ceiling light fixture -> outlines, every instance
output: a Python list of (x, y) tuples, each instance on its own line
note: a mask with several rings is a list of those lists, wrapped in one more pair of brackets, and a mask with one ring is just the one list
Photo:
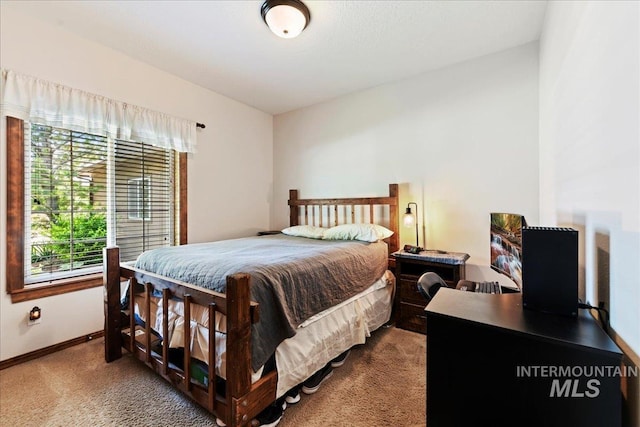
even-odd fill
[(266, 0), (261, 7), (261, 14), (263, 19), (272, 32), (278, 36), (284, 38), (293, 38), (298, 36), (306, 27), (309, 23), (310, 19), (310, 14), (309, 10), (305, 4), (298, 0)]

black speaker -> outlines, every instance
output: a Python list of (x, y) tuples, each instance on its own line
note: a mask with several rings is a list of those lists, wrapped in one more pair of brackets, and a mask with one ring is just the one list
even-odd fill
[(522, 299), (524, 308), (549, 313), (576, 317), (578, 310), (578, 231), (570, 228), (542, 227), (522, 227)]

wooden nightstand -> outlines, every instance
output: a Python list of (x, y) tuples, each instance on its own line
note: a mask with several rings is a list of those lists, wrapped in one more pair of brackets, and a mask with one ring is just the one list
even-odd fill
[(426, 330), (426, 316), (424, 310), (428, 300), (417, 290), (417, 282), (420, 276), (426, 272), (435, 272), (450, 286), (454, 288), (458, 281), (465, 278), (465, 263), (469, 256), (465, 253), (456, 253), (452, 252), (442, 253), (435, 251), (423, 251), (418, 254), (412, 254), (402, 251), (397, 251), (392, 254), (396, 261), (395, 272), (397, 283), (394, 305), (394, 319), (397, 327), (425, 334)]

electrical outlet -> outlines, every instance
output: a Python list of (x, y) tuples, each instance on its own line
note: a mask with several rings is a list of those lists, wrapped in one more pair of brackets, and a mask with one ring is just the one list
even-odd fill
[(31, 326), (42, 323), (41, 322), (41, 318), (40, 318), (33, 320), (29, 320), (29, 318), (27, 318), (27, 322), (28, 326)]

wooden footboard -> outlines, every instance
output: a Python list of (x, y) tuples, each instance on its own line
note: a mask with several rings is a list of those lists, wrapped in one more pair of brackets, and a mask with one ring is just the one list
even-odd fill
[[(104, 248), (105, 326), (105, 361), (110, 362), (121, 357), (123, 347), (185, 394), (230, 426), (242, 426), (247, 424), (262, 410), (276, 399), (277, 374), (275, 370), (268, 373), (255, 383), (251, 384), (251, 324), (259, 321), (259, 305), (250, 300), (250, 277), (245, 274), (237, 274), (227, 277), (226, 295), (153, 274), (128, 266), (120, 264), (118, 247)], [(162, 334), (163, 340), (160, 348), (154, 348), (154, 337), (150, 325), (150, 313), (151, 295), (154, 290), (162, 292), (163, 312), (167, 314), (169, 298), (176, 297), (184, 302), (184, 318), (189, 320), (192, 303), (209, 308), (209, 325), (215, 325), (216, 315), (222, 314), (227, 317), (226, 384), (224, 394), (216, 394), (215, 367), (216, 352), (215, 343), (215, 327), (209, 327), (208, 386), (204, 386), (191, 378), (192, 361), (190, 351), (190, 322), (185, 321), (184, 340), (184, 356), (182, 369), (169, 361), (168, 316), (163, 316)], [(145, 327), (136, 326), (134, 318), (135, 296), (139, 285), (143, 285), (145, 300)], [(129, 304), (126, 310), (121, 310), (121, 281), (129, 281)]]

